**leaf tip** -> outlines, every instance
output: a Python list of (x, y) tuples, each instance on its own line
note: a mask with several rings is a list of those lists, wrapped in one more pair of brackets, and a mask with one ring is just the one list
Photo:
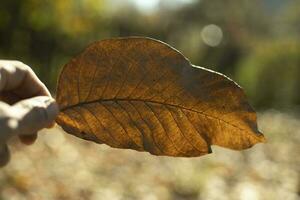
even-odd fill
[(267, 140), (265, 136), (261, 133), (258, 135), (258, 142), (261, 143), (267, 143)]

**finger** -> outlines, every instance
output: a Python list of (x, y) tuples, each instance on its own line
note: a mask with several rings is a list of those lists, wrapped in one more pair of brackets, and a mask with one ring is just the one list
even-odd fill
[(36, 140), (38, 135), (36, 134), (38, 133), (34, 133), (34, 134), (19, 135), (19, 138), (22, 143), (26, 145), (30, 145), (34, 143)]
[(7, 142), (10, 138), (14, 136), (17, 129), (18, 123), (18, 117), (17, 119), (18, 113), (14, 114), (12, 111), (12, 107), (9, 105), (5, 103), (0, 101), (0, 128), (1, 126), (0, 133), (0, 144), (3, 144)]
[(0, 61), (0, 91), (8, 91), (13, 92), (21, 98), (24, 99), (24, 98), (28, 98), (36, 96), (51, 96), (50, 93), (44, 84), (40, 81), (36, 75), (30, 67), (18, 61)]
[(50, 126), (55, 120), (55, 119), (59, 112), (58, 107), (54, 99), (50, 98), (51, 97), (39, 96), (41, 97), (36, 97), (24, 100), (23, 100), (12, 106), (13, 109), (12, 109), (15, 114), (19, 115), (18, 127), (17, 134), (19, 135), (23, 135), (27, 133), (31, 133), (36, 132), (42, 129)]
[(3, 167), (4, 166), (9, 162), (10, 158), (10, 154), (7, 144), (1, 144), (0, 147), (0, 167)]

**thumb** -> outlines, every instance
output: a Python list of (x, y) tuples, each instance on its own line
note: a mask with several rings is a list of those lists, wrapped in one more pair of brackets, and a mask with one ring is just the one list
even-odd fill
[(38, 96), (40, 97), (35, 97), (28, 99), (23, 100), (18, 102), (11, 107), (12, 109), (13, 115), (15, 115), (18, 120), (16, 121), (17, 125), (16, 133), (19, 135), (37, 132), (42, 129), (51, 126), (55, 120), (55, 119), (59, 112), (59, 110), (55, 100), (50, 97), (42, 96)]

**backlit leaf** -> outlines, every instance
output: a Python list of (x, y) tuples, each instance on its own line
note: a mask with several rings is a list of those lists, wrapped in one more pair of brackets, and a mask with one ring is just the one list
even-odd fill
[(257, 129), (256, 114), (247, 101), (243, 90), (234, 82), (222, 74), (193, 65), (179, 52), (166, 44), (159, 41), (147, 38), (122, 38), (105, 40), (93, 43), (85, 50), (65, 65), (58, 82), (57, 99), (61, 110), (57, 123), (67, 132), (84, 139), (106, 144), (112, 147), (130, 149), (149, 152), (155, 155), (180, 156), (189, 157), (200, 156), (211, 152), (211, 145), (217, 145), (233, 149), (239, 150), (248, 148), (259, 142), (264, 142), (265, 138)]

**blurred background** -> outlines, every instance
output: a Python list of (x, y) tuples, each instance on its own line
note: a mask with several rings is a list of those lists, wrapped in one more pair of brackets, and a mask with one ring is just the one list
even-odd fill
[(144, 36), (151, 37), (164, 41), (182, 52), (194, 64), (221, 72), (238, 82), (245, 90), (251, 103), (259, 113), (259, 126), (268, 139), (268, 143), (257, 145), (251, 149), (239, 152), (213, 147), (214, 153), (200, 158), (187, 159), (181, 158), (153, 157), (146, 153), (139, 153), (129, 150), (119, 150), (83, 141), (63, 133), (59, 127), (42, 132), (36, 144), (26, 148), (17, 142), (12, 140), (12, 160), (8, 166), (0, 170), (0, 199), (127, 199), (164, 200), (203, 199), (282, 200), (300, 200), (300, 119), (299, 115), (300, 95), (300, 1), (294, 0), (160, 0), (1, 0), (0, 9), (0, 59), (10, 59), (19, 60), (31, 66), (38, 75), (55, 94), (56, 81), (62, 66), (91, 42), (112, 37), (129, 36)]

